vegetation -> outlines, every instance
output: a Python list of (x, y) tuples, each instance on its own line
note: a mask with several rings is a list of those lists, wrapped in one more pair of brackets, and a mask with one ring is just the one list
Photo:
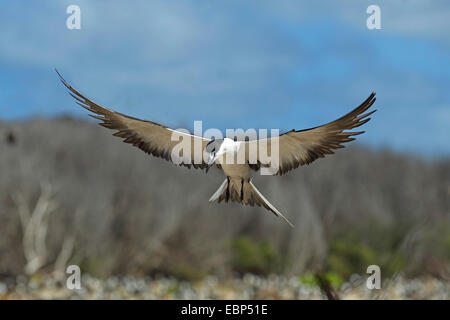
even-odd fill
[(425, 160), (418, 156), (398, 154), (385, 150), (376, 151), (355, 145), (280, 178), (257, 176), (257, 184), (272, 203), (289, 217), (297, 227), (292, 229), (273, 215), (260, 208), (242, 207), (232, 204), (209, 204), (208, 199), (224, 179), (216, 169), (207, 176), (201, 171), (178, 168), (160, 159), (153, 158), (111, 136), (111, 132), (87, 122), (81, 122), (72, 119), (36, 120), (0, 123), (0, 275), (32, 274), (39, 272), (61, 272), (68, 263), (80, 265), (83, 272), (102, 278), (124, 274), (149, 275), (163, 274), (188, 279), (199, 279), (210, 274), (221, 276), (244, 273), (295, 275), (308, 282), (308, 274), (323, 273), (335, 286), (354, 274), (365, 274), (368, 264), (378, 264), (384, 275), (394, 275), (400, 272), (412, 276), (427, 274), (448, 279), (450, 244), (450, 163), (449, 159)]
[(280, 253), (267, 242), (260, 243), (247, 236), (238, 236), (232, 242), (232, 252), (233, 256), (232, 265), (233, 269), (243, 274), (247, 273), (264, 274), (279, 272), (282, 266), (281, 261), (282, 257)]

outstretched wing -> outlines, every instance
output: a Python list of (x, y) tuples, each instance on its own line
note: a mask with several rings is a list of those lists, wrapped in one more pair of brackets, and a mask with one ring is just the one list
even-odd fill
[[(281, 175), (302, 165), (308, 164), (319, 158), (323, 157), (327, 154), (333, 154), (334, 149), (344, 148), (345, 147), (341, 144), (355, 140), (354, 136), (364, 133), (364, 131), (354, 132), (356, 131), (344, 132), (358, 127), (369, 121), (368, 116), (375, 112), (376, 110), (363, 114), (372, 106), (376, 99), (373, 92), (363, 103), (352, 111), (340, 118), (327, 124), (313, 128), (304, 130), (286, 132), (278, 137), (279, 161), (278, 169), (274, 174)], [(252, 159), (248, 153), (258, 151), (257, 157), (258, 162), (250, 167), (256, 170), (269, 165), (260, 159), (259, 150), (260, 146), (252, 145), (267, 141), (267, 154), (271, 157), (271, 143), (273, 138), (246, 142), (246, 159)]]
[[(75, 99), (77, 104), (97, 115), (89, 115), (94, 118), (102, 121), (101, 125), (107, 128), (117, 130), (113, 135), (123, 138), (123, 141), (139, 148), (147, 153), (187, 167), (202, 168), (206, 168), (207, 164), (203, 160), (203, 152), (207, 144), (211, 140), (179, 131), (174, 130), (156, 123), (135, 118), (110, 110), (95, 103), (87, 98), (67, 83), (67, 81), (56, 70), (61, 81), (68, 90), (70, 95)], [(190, 147), (190, 154), (183, 155), (184, 149), (180, 148), (177, 159), (172, 159), (172, 152), (175, 147), (182, 139), (188, 142), (183, 144), (186, 148)]]

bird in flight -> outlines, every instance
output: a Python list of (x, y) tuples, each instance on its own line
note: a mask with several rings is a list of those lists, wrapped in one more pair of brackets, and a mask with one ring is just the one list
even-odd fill
[[(364, 133), (364, 131), (345, 131), (359, 127), (370, 120), (369, 116), (377, 110), (366, 112), (376, 100), (375, 93), (371, 94), (362, 104), (347, 114), (334, 121), (321, 126), (303, 130), (293, 130), (274, 137), (249, 141), (236, 141), (230, 138), (218, 139), (210, 139), (174, 130), (154, 122), (139, 119), (116, 112), (99, 105), (87, 98), (71, 86), (56, 69), (56, 71), (61, 81), (78, 104), (94, 114), (90, 116), (101, 121), (100, 125), (117, 131), (112, 135), (122, 138), (124, 142), (129, 143), (152, 155), (189, 168), (204, 169), (208, 172), (209, 168), (214, 165), (223, 171), (226, 178), (219, 188), (210, 198), (210, 202), (236, 202), (244, 205), (261, 206), (283, 219), (293, 228), (292, 223), (280, 212), (259, 192), (251, 181), (252, 173), (261, 169), (269, 167), (274, 164), (262, 160), (260, 143), (264, 142), (268, 153), (270, 153), (272, 145), (277, 145), (278, 151), (278, 160), (273, 175), (281, 175), (302, 165), (306, 165), (328, 154), (333, 154), (334, 149), (344, 148), (342, 144), (354, 140), (353, 136)], [(195, 150), (195, 145), (201, 146), (202, 157), (197, 161), (193, 152), (181, 159), (175, 158), (173, 152), (179, 142), (173, 139), (174, 134), (188, 139), (191, 147)], [(243, 154), (243, 161), (237, 162), (235, 158), (237, 154)]]

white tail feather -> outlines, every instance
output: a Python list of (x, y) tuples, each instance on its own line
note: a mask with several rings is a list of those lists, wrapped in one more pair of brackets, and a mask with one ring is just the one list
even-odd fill
[[(238, 202), (245, 205), (249, 204), (252, 205), (257, 204), (255, 205), (261, 206), (275, 214), (277, 217), (281, 217), (283, 219), (292, 227), (295, 226), (280, 212), (258, 191), (251, 181), (242, 182), (242, 187), (240, 182), (236, 183), (235, 179), (230, 181), (228, 177), (221, 185), (218, 189), (211, 197), (209, 200), (211, 203), (217, 200), (220, 202), (224, 200), (227, 202), (230, 201)], [(249, 194), (253, 200), (249, 200), (246, 198)], [(247, 184), (246, 191), (242, 189)], [(231, 184), (229, 187), (229, 182)]]
[(212, 202), (217, 200), (224, 191), (227, 186), (228, 182), (228, 179), (225, 179), (225, 180), (215, 193), (213, 194), (209, 200), (209, 202)]
[(294, 225), (280, 212), (264, 197), (254, 185), (250, 180), (249, 183), (253, 188), (254, 190), (261, 199), (270, 209), (270, 210), (278, 216), (285, 220), (293, 229), (294, 227)]

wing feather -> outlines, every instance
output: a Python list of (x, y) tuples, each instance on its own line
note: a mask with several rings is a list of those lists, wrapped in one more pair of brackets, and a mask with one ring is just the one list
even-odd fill
[[(101, 126), (117, 131), (112, 135), (122, 138), (124, 142), (137, 147), (147, 153), (160, 158), (173, 162), (172, 155), (173, 148), (180, 142), (180, 139), (190, 139), (191, 154), (190, 157), (184, 157), (181, 162), (177, 161), (178, 164), (188, 167), (201, 168), (206, 168), (207, 164), (203, 161), (203, 153), (199, 159), (194, 159), (194, 144), (200, 144), (202, 152), (210, 140), (197, 136), (174, 130), (156, 123), (131, 117), (108, 109), (99, 105), (87, 98), (74, 88), (62, 77), (60, 73), (56, 70), (59, 77), (64, 86), (69, 90), (69, 94), (74, 98), (76, 103), (94, 114), (90, 114), (92, 118), (102, 121)], [(175, 133), (178, 140), (172, 141), (172, 138)]]
[[(345, 148), (342, 144), (355, 140), (354, 136), (364, 133), (364, 131), (347, 131), (361, 126), (370, 120), (369, 116), (373, 114), (376, 110), (365, 113), (373, 104), (376, 99), (373, 92), (362, 104), (347, 114), (334, 121), (324, 125), (304, 130), (294, 130), (284, 133), (278, 137), (279, 156), (279, 164), (278, 169), (275, 174), (282, 175), (291, 170), (298, 168), (299, 166), (309, 164), (315, 160), (323, 157), (328, 154), (333, 154), (335, 149)], [(258, 170), (262, 167), (269, 167), (270, 164), (264, 163), (260, 157), (259, 150), (259, 144), (266, 141), (258, 140), (246, 142), (246, 159), (251, 159), (249, 152), (258, 152), (257, 158), (259, 163), (250, 165), (252, 169)], [(271, 142), (272, 138), (262, 140), (267, 140), (267, 153), (270, 157), (271, 151)], [(249, 146), (252, 144), (258, 144), (258, 146)]]

